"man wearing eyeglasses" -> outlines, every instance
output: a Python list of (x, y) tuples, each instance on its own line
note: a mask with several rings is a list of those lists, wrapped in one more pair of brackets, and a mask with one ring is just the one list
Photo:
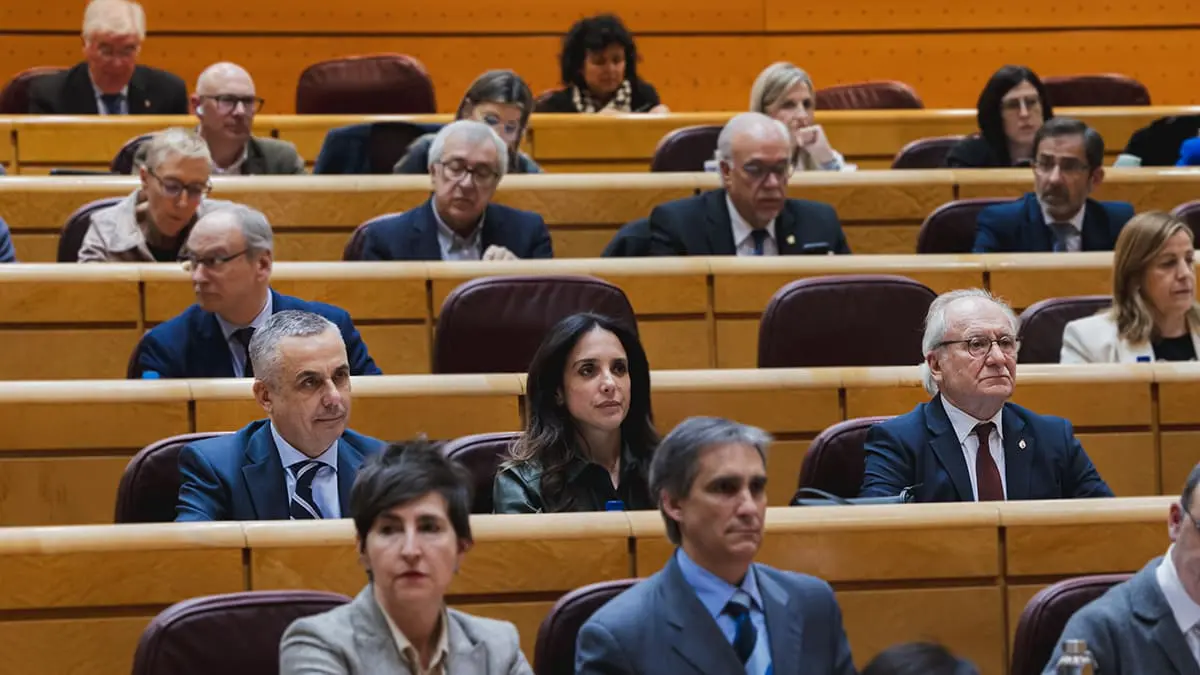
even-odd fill
[(1180, 500), (1168, 506), (1167, 531), (1171, 544), (1165, 555), (1153, 559), (1128, 580), (1109, 589), (1106, 594), (1086, 605), (1071, 616), (1044, 671), (1044, 675), (1055, 675), (1064, 640), (1084, 640), (1096, 661), (1094, 671), (1106, 675), (1194, 675), (1200, 672), (1200, 521), (1196, 492), (1200, 482), (1200, 465), (1189, 472)]
[(414, 260), (435, 261), (535, 259), (553, 257), (551, 240), (543, 218), (538, 214), (492, 203), (491, 199), (509, 164), (507, 144), (486, 123), (470, 120), (457, 120), (438, 131), (430, 147), (428, 163), (433, 189), (433, 196), (419, 207), (372, 222), (363, 235), (362, 260)]
[(733, 117), (721, 131), (716, 152), (723, 188), (656, 206), (649, 217), (650, 255), (718, 255), (763, 256), (803, 254), (849, 254), (850, 250), (834, 209), (826, 203), (787, 198), (788, 182), (792, 174), (794, 137), (783, 124), (760, 113), (742, 113)]
[(1099, 134), (1082, 122), (1065, 118), (1053, 118), (1042, 125), (1035, 135), (1033, 150), (1033, 172), (1035, 191), (1014, 202), (984, 208), (977, 217), (977, 231), (973, 251), (977, 253), (1112, 251), (1121, 229), (1135, 213), (1131, 204), (1120, 202), (1099, 202), (1088, 197), (1103, 180), (1104, 143)]
[(128, 0), (91, 0), (85, 11), (82, 34), (85, 61), (66, 71), (33, 79), (29, 87), (30, 113), (75, 115), (188, 114), (187, 86), (177, 75), (136, 63), (146, 32), (145, 12), (139, 3)]
[(205, 199), (210, 190), (211, 156), (203, 139), (191, 130), (173, 128), (157, 134), (145, 145), (145, 159), (139, 169), (140, 187), (127, 197), (111, 207), (94, 212), (77, 257), (79, 262), (175, 262), (195, 220), (228, 202)]
[(871, 427), (865, 443), (865, 469), (861, 497), (894, 497), (907, 491), (916, 502), (989, 501), (1101, 497), (1114, 496), (1075, 437), (1070, 422), (1062, 418), (1040, 415), (1008, 401), (1014, 392), (1019, 321), (1011, 309), (982, 289), (952, 291), (938, 297), (929, 307), (922, 345), (925, 357), (921, 367), (923, 383), (933, 399), (910, 412)]
[(138, 345), (134, 377), (183, 378), (252, 377), (254, 373), (248, 354), (251, 338), (274, 314), (288, 310), (299, 310), (320, 315), (334, 324), (340, 332), (351, 375), (381, 375), (347, 312), (337, 307), (283, 295), (269, 288), (273, 265), (273, 232), (268, 220), (261, 212), (239, 204), (228, 204), (206, 215), (195, 224), (179, 260), (190, 274), (197, 302), (179, 315), (150, 330)]
[(255, 114), (261, 110), (264, 100), (256, 95), (255, 85), (249, 73), (234, 63), (222, 62), (210, 66), (199, 76), (191, 102), (199, 121), (199, 133), (207, 142), (212, 159), (213, 175), (266, 175), (306, 173), (304, 163), (292, 143), (276, 139), (255, 137), (251, 132)]

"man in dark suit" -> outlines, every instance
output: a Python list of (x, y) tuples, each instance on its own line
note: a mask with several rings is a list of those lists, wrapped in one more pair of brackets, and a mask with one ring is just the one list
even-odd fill
[(934, 397), (911, 412), (873, 426), (867, 434), (863, 497), (889, 497), (908, 489), (918, 502), (986, 501), (1102, 497), (1114, 496), (1075, 437), (1067, 419), (1040, 415), (1008, 401), (1014, 390), (1017, 350), (1018, 320), (1012, 310), (983, 290), (969, 289), (942, 294), (930, 306), (922, 345), (926, 356), (921, 370), (926, 389)]
[(742, 113), (732, 118), (719, 134), (717, 154), (723, 188), (692, 197), (665, 203), (654, 208), (649, 218), (651, 255), (789, 255), (811, 253), (851, 253), (835, 211), (830, 205), (814, 201), (786, 198), (787, 183), (792, 173), (793, 137), (781, 123), (759, 113)]
[(1200, 515), (1195, 515), (1196, 489), (1200, 482), (1200, 465), (1189, 473), (1180, 501), (1169, 504), (1167, 524), (1171, 545), (1165, 555), (1152, 560), (1129, 580), (1115, 586), (1071, 616), (1044, 671), (1044, 675), (1055, 675), (1064, 640), (1084, 640), (1096, 663), (1095, 672), (1107, 675), (1200, 675), (1200, 627)]
[(1082, 122), (1065, 118), (1054, 118), (1044, 123), (1035, 135), (1033, 168), (1035, 191), (1014, 202), (984, 208), (977, 217), (977, 231), (973, 251), (977, 253), (1112, 251), (1121, 229), (1134, 213), (1132, 205), (1121, 202), (1101, 202), (1090, 199), (1089, 195), (1103, 180), (1104, 143), (1099, 134)]
[(66, 71), (33, 79), (29, 87), (30, 113), (67, 115), (188, 114), (187, 87), (180, 78), (168, 72), (135, 64), (146, 33), (145, 13), (140, 4), (127, 0), (92, 0), (85, 11), (82, 35), (85, 61)]
[(269, 287), (273, 263), (272, 253), (273, 237), (270, 225), (263, 214), (240, 204), (214, 210), (197, 221), (187, 241), (184, 255), (191, 274), (197, 302), (179, 315), (149, 331), (139, 344), (134, 377), (188, 378), (247, 377), (255, 374), (247, 354), (252, 336), (276, 313), (287, 310), (301, 310), (321, 315), (338, 327), (349, 355), (351, 375), (381, 375), (347, 312), (331, 305), (306, 301), (277, 293)]
[(313, 313), (291, 310), (272, 315), (250, 341), (250, 357), (256, 374), (253, 389), (255, 399), (266, 412), (269, 420), (256, 421), (236, 433), (190, 444), (181, 449), (179, 460), (181, 479), (176, 521), (261, 520), (339, 518), (348, 511), (350, 491), (355, 477), (366, 456), (382, 450), (381, 442), (346, 429), (351, 409), (350, 363), (338, 328), (327, 319)]
[(199, 77), (191, 102), (199, 121), (199, 132), (208, 145), (212, 159), (214, 175), (271, 175), (306, 174), (305, 164), (292, 143), (277, 139), (256, 137), (251, 134), (254, 117), (265, 101), (257, 96), (254, 81), (245, 69), (233, 63), (221, 62), (208, 67)]
[(508, 260), (553, 257), (551, 240), (543, 218), (538, 214), (489, 203), (508, 166), (507, 145), (491, 128), (479, 121), (459, 120), (442, 128), (435, 137), (429, 153), (429, 167), (434, 195), (421, 206), (370, 224), (363, 237), (362, 260)]
[(840, 609), (830, 586), (818, 578), (771, 568), (753, 560), (761, 544), (766, 507), (765, 453), (770, 437), (761, 430), (719, 418), (693, 417), (684, 421), (662, 440), (654, 455), (650, 471), (651, 490), (658, 499), (669, 539), (678, 547), (666, 567), (607, 603), (586, 622), (577, 637), (576, 675), (746, 673), (750, 675), (852, 675), (855, 671)]

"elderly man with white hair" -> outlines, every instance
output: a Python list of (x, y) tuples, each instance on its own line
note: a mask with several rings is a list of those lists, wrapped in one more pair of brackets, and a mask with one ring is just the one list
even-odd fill
[(211, 160), (207, 145), (199, 135), (189, 130), (172, 128), (157, 134), (145, 145), (144, 162), (139, 166), (140, 187), (117, 204), (93, 213), (78, 256), (78, 262), (176, 262), (193, 225), (198, 218), (229, 203), (205, 198), (210, 190)]
[(1057, 417), (1040, 415), (1008, 401), (1014, 392), (1019, 322), (1012, 309), (982, 289), (965, 289), (942, 294), (930, 305), (922, 346), (925, 355), (921, 370), (925, 388), (934, 398), (903, 415), (871, 427), (867, 437), (863, 497), (891, 497), (907, 490), (916, 502), (991, 501), (1102, 497), (1114, 496), (1075, 437), (1070, 421)]
[(361, 260), (506, 260), (553, 257), (552, 244), (544, 221), (539, 214), (492, 203), (491, 199), (509, 164), (507, 144), (487, 125), (479, 121), (459, 120), (444, 127), (437, 133), (430, 148), (428, 166), (433, 188), (433, 196), (419, 207), (373, 222), (364, 232)]
[(188, 114), (187, 86), (176, 74), (136, 64), (146, 33), (145, 13), (141, 5), (130, 0), (90, 0), (85, 11), (82, 32), (82, 49), (85, 61), (64, 72), (35, 79), (30, 86), (30, 113), (74, 115)]
[(844, 253), (850, 252), (836, 212), (830, 205), (813, 201), (787, 198), (787, 186), (794, 169), (791, 161), (794, 148), (793, 136), (783, 124), (760, 113), (743, 113), (735, 116), (724, 127), (718, 139), (717, 157), (723, 188), (692, 197), (665, 203), (655, 208), (649, 217), (650, 255), (729, 255), (748, 256)]

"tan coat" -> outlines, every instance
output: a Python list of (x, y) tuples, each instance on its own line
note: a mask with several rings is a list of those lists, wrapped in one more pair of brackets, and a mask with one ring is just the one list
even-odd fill
[[(78, 256), (78, 262), (155, 262), (137, 218), (139, 189), (120, 202), (108, 208), (97, 211), (91, 215), (91, 225), (85, 235)], [(201, 203), (188, 227), (208, 212), (232, 205), (229, 201), (204, 199)]]

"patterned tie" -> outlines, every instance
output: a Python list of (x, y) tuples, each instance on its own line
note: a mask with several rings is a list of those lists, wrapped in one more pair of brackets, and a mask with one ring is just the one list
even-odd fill
[(1051, 224), (1051, 228), (1054, 233), (1055, 239), (1053, 247), (1053, 252), (1069, 252), (1070, 250), (1068, 243), (1074, 232), (1074, 226), (1068, 222), (1056, 222)]
[(732, 644), (740, 662), (745, 665), (753, 653), (757, 642), (757, 631), (753, 624), (750, 614), (751, 599), (745, 592), (739, 589), (724, 609), (724, 613), (733, 618), (735, 626), (735, 633)]
[(290, 503), (290, 514), (292, 520), (322, 519), (324, 517), (315, 502), (313, 495), (313, 481), (321, 467), (323, 463), (313, 460), (306, 460), (293, 464), (289, 468), (296, 480), (295, 493)]
[(976, 425), (974, 431), (979, 441), (976, 460), (976, 469), (978, 501), (1001, 501), (1005, 500), (1003, 486), (997, 465), (990, 452), (990, 436), (994, 428), (994, 423), (989, 422)]
[(753, 254), (756, 256), (764, 256), (764, 245), (769, 235), (769, 233), (764, 229), (756, 229), (751, 231), (751, 236), (754, 245)]
[(108, 115), (118, 115), (122, 114), (122, 106), (125, 96), (119, 92), (115, 94), (101, 94), (100, 98), (104, 109), (104, 113)]
[(255, 331), (254, 327), (246, 327), (234, 331), (232, 335), (235, 339), (243, 348), (244, 360), (244, 364), (243, 373), (244, 377), (254, 377), (254, 372), (249, 353), (249, 345)]

